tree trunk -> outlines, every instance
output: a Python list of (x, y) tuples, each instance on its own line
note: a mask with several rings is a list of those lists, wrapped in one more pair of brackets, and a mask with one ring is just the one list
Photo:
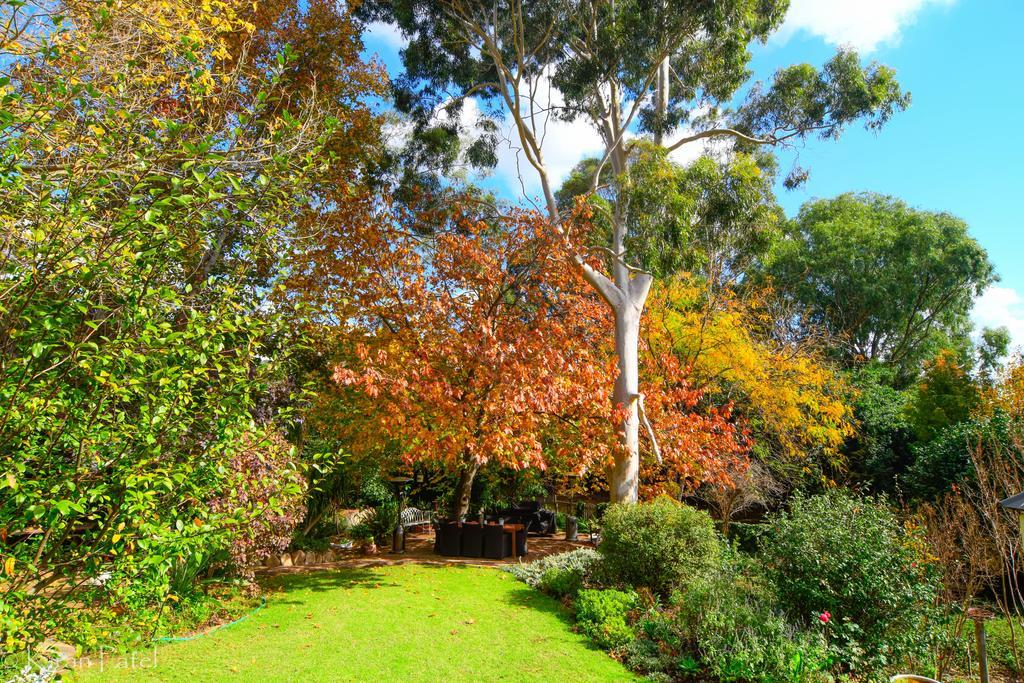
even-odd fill
[(620, 449), (608, 474), (610, 495), (613, 502), (635, 503), (638, 499), (639, 477), (639, 369), (638, 365), (640, 318), (651, 282), (650, 275), (642, 274), (629, 281), (625, 289), (627, 294), (621, 305), (615, 308), (615, 348), (617, 357), (618, 371), (613, 396), (613, 404), (627, 410), (620, 429)]
[(473, 482), (480, 466), (478, 462), (474, 460), (469, 463), (465, 464), (461, 470), (458, 484), (456, 490), (455, 496), (452, 503), (452, 518), (457, 520), (468, 513), (471, 497)]
[(665, 124), (670, 96), (670, 73), (671, 66), (668, 56), (662, 60), (658, 67), (656, 82), (655, 105), (655, 118), (656, 126), (654, 132), (654, 143), (659, 147), (663, 145)]

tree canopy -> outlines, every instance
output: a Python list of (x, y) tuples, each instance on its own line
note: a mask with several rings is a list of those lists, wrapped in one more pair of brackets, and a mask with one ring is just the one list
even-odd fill
[(845, 194), (833, 199), (816, 200), (804, 205), (757, 270), (756, 279), (771, 282), (790, 305), (798, 326), (807, 337), (821, 330), (834, 342), (834, 355), (848, 366), (872, 359), (892, 365), (904, 386), (917, 375), (924, 361), (932, 357), (943, 345), (966, 345), (970, 327), (969, 316), (972, 300), (997, 278), (985, 251), (969, 233), (967, 223), (953, 215), (916, 209), (895, 198), (872, 194)]

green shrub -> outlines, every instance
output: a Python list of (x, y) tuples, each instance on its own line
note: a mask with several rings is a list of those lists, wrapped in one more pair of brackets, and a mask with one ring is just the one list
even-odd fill
[(761, 554), (779, 593), (780, 605), (798, 624), (813, 624), (826, 611), (831, 616), (826, 628), (833, 652), (845, 669), (870, 677), (888, 669), (923, 657), (940, 632), (937, 613), (933, 607), (938, 593), (939, 579), (937, 567), (923, 558), (923, 542), (917, 531), (907, 531), (885, 505), (872, 499), (837, 491), (811, 498), (795, 497), (790, 512), (777, 514), (761, 540)]
[(635, 592), (612, 589), (598, 590), (580, 590), (575, 602), (576, 616), (580, 629), (600, 646), (607, 649), (615, 649), (623, 647), (632, 641), (635, 635), (629, 625), (628, 613), (639, 605), (639, 597)]
[[(503, 568), (518, 579), (533, 587), (543, 589), (542, 582), (546, 574), (553, 570), (557, 570), (564, 575), (573, 574), (579, 576), (581, 587), (594, 572), (601, 558), (598, 552), (589, 548), (580, 548), (575, 550), (545, 557), (530, 563), (513, 565)], [(566, 578), (561, 580), (567, 581), (570, 579)]]
[(719, 544), (711, 518), (706, 513), (678, 503), (668, 497), (661, 497), (650, 502), (637, 504), (618, 504), (610, 507), (603, 519), (603, 539), (599, 549), (603, 559), (603, 568), (609, 581), (633, 587), (647, 587), (666, 596), (673, 588), (682, 586), (702, 576), (714, 565), (719, 552)]
[(557, 597), (574, 596), (583, 588), (584, 580), (584, 573), (576, 569), (560, 568), (550, 568), (544, 572), (539, 583), (538, 588), (544, 592)]
[(824, 628), (820, 622), (806, 629), (789, 624), (778, 611), (772, 585), (755, 564), (737, 552), (726, 552), (721, 564), (713, 574), (693, 583), (685, 593), (675, 593), (672, 601), (677, 610), (676, 630), (687, 640), (688, 649), (696, 653), (703, 670), (723, 681), (812, 681), (828, 664)]
[(687, 673), (686, 664), (680, 662), (682, 641), (675, 627), (672, 614), (656, 608), (648, 611), (634, 625), (635, 639), (624, 648), (624, 662), (631, 670), (651, 677), (661, 675), (671, 677), (673, 673)]

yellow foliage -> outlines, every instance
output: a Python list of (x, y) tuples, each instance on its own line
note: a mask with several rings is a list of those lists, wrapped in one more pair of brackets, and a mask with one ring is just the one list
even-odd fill
[(1019, 359), (1008, 366), (1000, 382), (985, 391), (978, 411), (982, 417), (989, 416), (997, 410), (1001, 410), (1016, 418), (1024, 417), (1024, 363)]
[(847, 401), (850, 391), (841, 378), (810, 349), (774, 341), (768, 333), (774, 321), (766, 305), (767, 291), (742, 299), (730, 290), (712, 293), (702, 281), (689, 275), (683, 275), (659, 286), (652, 292), (648, 308), (648, 345), (653, 350), (670, 350), (691, 369), (693, 379), (713, 394), (734, 402), (737, 410), (747, 418), (758, 445), (790, 458), (803, 457), (813, 452), (835, 457), (844, 441), (854, 433), (851, 407)]

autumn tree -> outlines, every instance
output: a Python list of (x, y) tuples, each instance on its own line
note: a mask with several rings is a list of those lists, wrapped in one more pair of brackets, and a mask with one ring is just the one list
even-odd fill
[[(368, 426), (385, 438), (400, 442), (405, 462), (436, 463), (459, 475), (451, 515), (466, 515), (474, 478), (482, 465), (492, 463), (516, 469), (547, 467), (546, 448), (574, 449), (579, 471), (607, 456), (610, 413), (601, 397), (601, 388), (608, 376), (610, 356), (601, 357), (601, 317), (593, 299), (580, 288), (574, 274), (559, 266), (558, 244), (547, 234), (540, 219), (532, 214), (520, 214), (489, 222), (452, 216), (449, 230), (435, 224), (429, 243), (399, 230), (388, 231), (377, 245), (393, 256), (378, 260), (364, 253), (365, 277), (357, 281), (360, 326), (352, 330), (353, 360), (334, 369), (335, 381), (359, 388), (370, 400), (360, 404), (367, 412), (358, 423), (367, 442)], [(544, 441), (558, 427), (558, 441), (552, 446)]]
[[(351, 274), (345, 300), (352, 302), (345, 325), (332, 328), (348, 349), (334, 373), (336, 382), (359, 393), (350, 404), (362, 414), (350, 417), (354, 449), (394, 443), (405, 462), (438, 465), (459, 476), (451, 513), (456, 517), (467, 512), (473, 480), (485, 463), (513, 469), (544, 469), (553, 463), (579, 474), (604, 469), (615, 456), (614, 426), (619, 418), (602, 391), (615, 369), (600, 302), (574, 272), (564, 267), (563, 241), (552, 237), (544, 218), (533, 213), (496, 214), (468, 201), (463, 210), (383, 216), (378, 228), (345, 240), (349, 262), (359, 262), (360, 274)], [(705, 406), (702, 392), (688, 382), (686, 369), (666, 357), (661, 375), (646, 396), (647, 413), (664, 427), (661, 447), (650, 455), (663, 479), (692, 482), (718, 477), (721, 462), (743, 459), (747, 443), (728, 410)]]
[(689, 380), (713, 400), (732, 403), (734, 411), (745, 420), (752, 438), (752, 455), (779, 475), (807, 467), (811, 459), (837, 462), (841, 446), (853, 433), (851, 393), (841, 376), (829, 366), (821, 351), (808, 343), (780, 342), (772, 333), (774, 322), (770, 291), (753, 292), (748, 288), (742, 295), (730, 286), (711, 291), (700, 277), (680, 275), (655, 288), (650, 301), (645, 342), (652, 351), (672, 354), (683, 367), (689, 368)]
[[(497, 117), (507, 117), (524, 160), (539, 180), (549, 231), (562, 240), (569, 238), (553, 178), (545, 161), (546, 145), (559, 143), (545, 139), (546, 124), (552, 117), (585, 121), (599, 131), (606, 149), (592, 171), (589, 193), (598, 189), (605, 167), (609, 167), (610, 238), (607, 244), (569, 246), (567, 260), (601, 298), (611, 313), (617, 366), (612, 402), (621, 409), (620, 445), (607, 477), (613, 501), (636, 501), (639, 489), (641, 404), (639, 369), (640, 320), (654, 276), (636, 264), (628, 248), (631, 208), (627, 200), (636, 134), (669, 151), (721, 139), (739, 148), (772, 147), (813, 137), (835, 138), (846, 125), (858, 120), (876, 129), (909, 102), (890, 69), (874, 64), (863, 68), (854, 52), (841, 51), (820, 70), (805, 64), (779, 70), (769, 84), (753, 84), (739, 108), (729, 108), (735, 94), (749, 79), (750, 44), (765, 40), (784, 20), (786, 1), (733, 0), (713, 3), (635, 0), (546, 0), (541, 2), (462, 0), (370, 0), (360, 5), (361, 16), (395, 23), (410, 42), (403, 52), (406, 74), (396, 85), (396, 105), (417, 120), (416, 132), (455, 139), (463, 130), (452, 124), (469, 98), (475, 98)], [(493, 118), (482, 141), (497, 144)], [(473, 158), (494, 161), (477, 147)]]

